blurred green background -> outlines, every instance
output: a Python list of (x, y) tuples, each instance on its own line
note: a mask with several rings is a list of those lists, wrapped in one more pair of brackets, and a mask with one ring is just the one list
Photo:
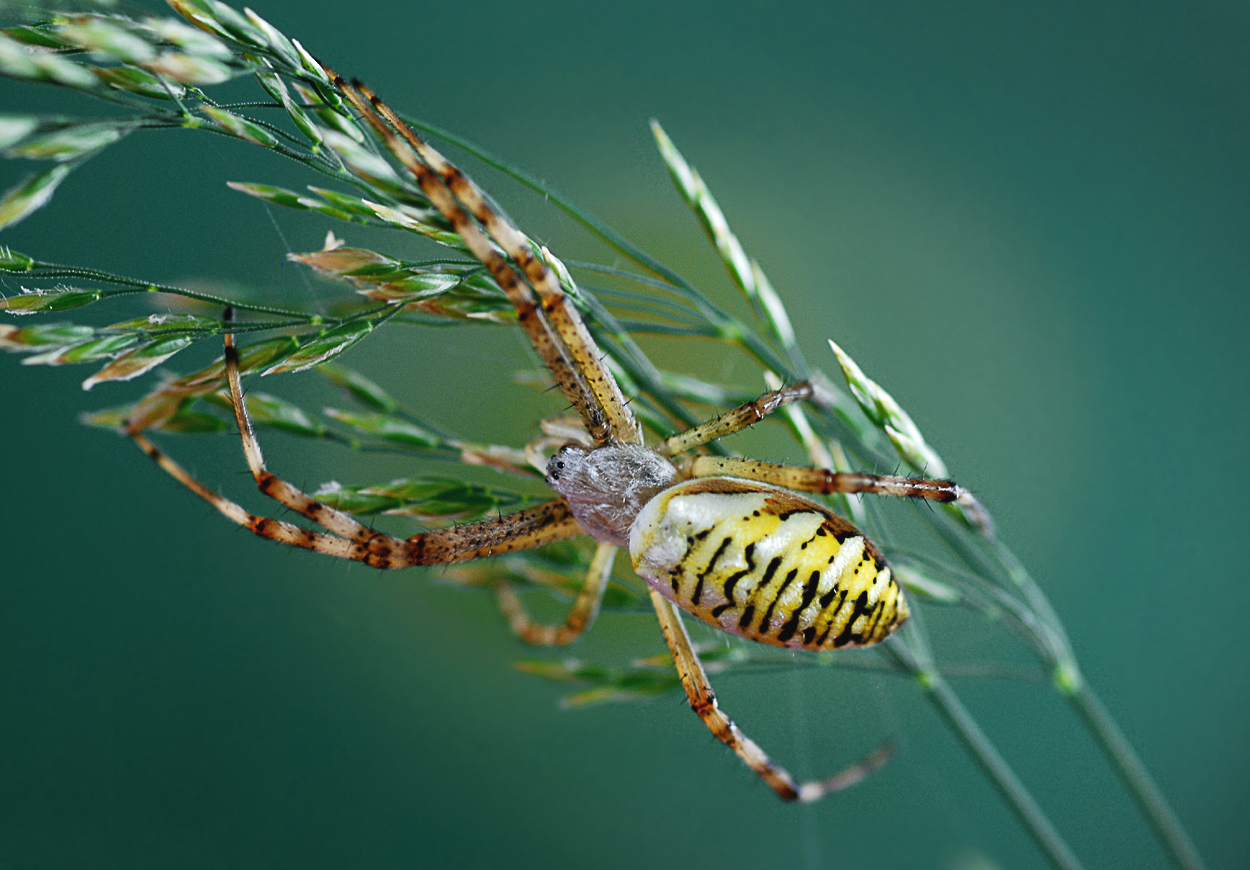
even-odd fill
[[(1250, 13), (1243, 3), (1064, 3), (1033, 11), (991, 3), (768, 4), (274, 3), (256, 10), (340, 71), (364, 78), (394, 106), (467, 136), (551, 182), (733, 307), (729, 283), (668, 182), (645, 123), (656, 116), (711, 185), (737, 232), (787, 301), (810, 358), (833, 370), (823, 339), (833, 337), (907, 408), (958, 478), (984, 500), (1067, 624), (1084, 668), (1213, 866), (1239, 866), (1250, 851), (1249, 663), (1239, 639), (1250, 593), (1243, 553), (1250, 257)], [(512, 671), (511, 661), (536, 655), (511, 638), (491, 599), (408, 572), (390, 575), (268, 545), (230, 526), (117, 437), (77, 425), (76, 414), (134, 398), (140, 384), (78, 388), (89, 369), (27, 368), (0, 358), (0, 519), (0, 867), (435, 866), (1040, 867), (1040, 854), (918, 692), (902, 678), (810, 669), (718, 681), (722, 702), (749, 733), (798, 773), (819, 774), (851, 761), (890, 732), (903, 735), (905, 752), (865, 785), (810, 807), (783, 806), (712, 739), (676, 694), (651, 703), (560, 712), (561, 688)], [(50, 207), (0, 235), (0, 242), (42, 258), (172, 281), (207, 281), (312, 304), (319, 287), (283, 260), (287, 251), (317, 250), (328, 228), (354, 242), (380, 241), (341, 225), (262, 207), (223, 182), (318, 183), (256, 148), (191, 132), (136, 135), (72, 175)], [(964, 679), (955, 686), (1080, 856), (1092, 867), (1165, 867), (1159, 847), (1071, 712), (1043, 685)], [(514, 331), (390, 329), (346, 358), (429, 418), (470, 437), (522, 443), (553, 408), (507, 376), (532, 358)], [(375, 481), (408, 469), (266, 435), (271, 465), (298, 483)], [(922, 607), (945, 662), (1029, 661), (997, 628)], [(570, 222), (494, 175), (482, 178), (529, 231), (562, 256), (594, 256)], [(212, 484), (248, 500), (250, 482), (234, 439), (162, 441)], [(608, 616), (574, 654), (590, 658), (660, 652), (653, 619)], [(93, 104), (3, 80), (3, 111), (98, 112)], [(713, 347), (682, 348), (704, 376), (755, 388), (754, 367)], [(285, 385), (318, 401), (313, 374)], [(6, 188), (28, 167), (0, 166)]]

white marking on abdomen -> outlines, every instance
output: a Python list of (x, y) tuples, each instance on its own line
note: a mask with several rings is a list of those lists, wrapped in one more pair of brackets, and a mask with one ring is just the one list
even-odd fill
[[(862, 559), (866, 542), (861, 536), (849, 537), (843, 543), (833, 563), (822, 576), (820, 584), (821, 595), (840, 580), (841, 576), (851, 564)], [(825, 581), (825, 575), (833, 577), (833, 582), (826, 586)]]

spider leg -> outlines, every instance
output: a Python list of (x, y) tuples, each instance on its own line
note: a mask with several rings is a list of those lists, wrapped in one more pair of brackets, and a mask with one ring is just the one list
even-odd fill
[(278, 542), (313, 550), (337, 557), (367, 561), (368, 550), (364, 545), (331, 535), (311, 532), (287, 522), (260, 517), (249, 512), (236, 503), (220, 495), (202, 484), (137, 430), (128, 430), (128, 434), (143, 451), (175, 479), (204, 499), (229, 519), (261, 536)]
[(568, 509), (554, 503), (467, 525), (400, 539), (378, 533), (349, 515), (326, 505), (268, 471), (246, 407), (238, 366), (238, 356), (231, 333), (225, 336), (225, 367), (233, 406), (247, 462), (260, 491), (338, 536), (362, 544), (386, 554), (385, 558), (401, 561), (394, 568), (406, 564), (434, 564), (465, 560), (497, 552), (508, 552), (547, 543), (547, 539), (540, 535), (536, 543), (520, 546), (538, 531), (530, 528), (534, 520), (555, 522), (567, 532), (558, 537), (568, 537), (581, 532), (575, 521), (562, 519)]
[(239, 363), (233, 335), (225, 334), (224, 362), (232, 404), (247, 463), (258, 488), (261, 492), (338, 536), (360, 543), (365, 543), (377, 538), (378, 534), (349, 515), (325, 505), (268, 471), (247, 410), (238, 367)]
[(810, 398), (814, 392), (811, 385), (805, 381), (763, 394), (759, 399), (746, 403), (711, 420), (665, 440), (656, 450), (660, 455), (669, 457), (682, 453), (709, 442), (731, 434), (758, 422), (784, 405)]
[(421, 534), (402, 539), (373, 531), (349, 515), (328, 506), (268, 471), (245, 404), (238, 368), (238, 358), (232, 335), (225, 335), (225, 366), (233, 407), (248, 465), (260, 491), (329, 531), (330, 535), (310, 531), (290, 523), (256, 515), (203, 485), (145, 437), (136, 425), (127, 425), (127, 434), (166, 472), (214, 506), (221, 514), (262, 537), (338, 557), (358, 560), (382, 569), (463, 561), (527, 549), (582, 533), (564, 500), (555, 500), (496, 518)]
[(738, 458), (709, 457), (699, 456), (688, 462), (688, 473), (693, 477), (737, 477), (768, 483), (791, 490), (821, 494), (843, 493), (847, 494), (870, 493), (900, 497), (917, 498), (941, 502), (967, 502), (972, 496), (964, 489), (951, 481), (891, 475), (881, 475), (852, 472), (834, 472), (829, 470), (789, 466)]
[(562, 646), (570, 644), (592, 625), (596, 617), (611, 574), (613, 561), (618, 547), (600, 542), (586, 575), (584, 583), (563, 624), (557, 626), (541, 624), (532, 620), (510, 584), (500, 585), (497, 590), (500, 606), (515, 633), (526, 643), (542, 646)]
[(892, 741), (888, 741), (872, 753), (850, 767), (826, 779), (797, 783), (788, 771), (772, 762), (761, 747), (744, 734), (719, 707), (715, 694), (676, 608), (656, 591), (652, 590), (651, 598), (682, 683), (692, 708), (715, 736), (730, 748), (784, 800), (807, 802), (818, 800), (825, 795), (857, 784), (888, 761), (894, 750)]
[[(973, 500), (969, 492), (951, 481), (891, 475), (833, 472), (828, 470), (775, 464), (748, 459), (700, 456), (677, 463), (689, 477), (736, 477), (768, 483), (791, 490), (821, 494), (848, 494), (869, 493), (936, 501), (969, 503)], [(785, 405), (812, 397), (812, 388), (809, 383), (801, 382), (765, 394), (710, 421), (668, 438), (656, 449), (661, 455), (671, 457), (738, 431), (762, 419)]]
[(254, 514), (202, 484), (136, 429), (128, 434), (143, 451), (175, 479), (204, 499), (230, 520), (264, 538), (340, 558), (351, 559), (384, 569), (467, 561), (537, 547), (583, 533), (562, 500), (555, 500), (499, 517), (451, 528), (420, 534), (404, 539), (377, 533), (367, 542), (349, 540), (335, 535), (309, 531), (291, 523)]
[(642, 432), (592, 337), (560, 286), (554, 271), (532, 251), (530, 243), (498, 209), (489, 204), (481, 189), (413, 131), (366, 86), (348, 83), (327, 67), (325, 71), (371, 127), (394, 157), (412, 174), (422, 191), (461, 237), (471, 252), (485, 265), (517, 310), (518, 318), (540, 356), (553, 373), (561, 389), (580, 414), (597, 447), (610, 443), (643, 444)]

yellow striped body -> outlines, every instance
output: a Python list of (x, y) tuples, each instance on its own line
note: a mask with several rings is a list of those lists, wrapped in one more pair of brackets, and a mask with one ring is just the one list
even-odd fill
[(630, 528), (630, 550), (636, 572), (674, 604), (706, 623), (744, 637), (772, 645), (813, 650), (868, 645), (884, 639), (908, 618), (909, 610), (898, 585), (877, 548), (847, 521), (795, 493), (754, 482), (729, 478), (706, 478), (687, 481), (665, 490), (649, 501)]

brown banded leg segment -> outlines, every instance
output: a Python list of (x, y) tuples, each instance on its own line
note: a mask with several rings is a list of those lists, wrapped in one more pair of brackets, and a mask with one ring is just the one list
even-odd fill
[(259, 490), (263, 493), (340, 537), (362, 543), (377, 537), (376, 533), (347, 514), (325, 505), (268, 471), (246, 407), (238, 366), (238, 355), (232, 334), (226, 334), (224, 355), (225, 367), (234, 413), (247, 463)]
[(570, 644), (592, 625), (596, 617), (612, 572), (612, 567), (617, 548), (611, 544), (600, 543), (593, 558), (580, 591), (563, 624), (556, 626), (541, 624), (532, 620), (520, 599), (510, 585), (501, 585), (497, 590), (500, 606), (516, 634), (526, 643), (541, 646), (562, 646)]
[(225, 366), (235, 415), (248, 465), (261, 492), (327, 529), (331, 534), (315, 533), (290, 523), (253, 514), (203, 485), (146, 438), (137, 427), (127, 426), (127, 433), (165, 471), (215, 507), (221, 514), (262, 537), (338, 557), (358, 560), (379, 568), (393, 568), (464, 561), (535, 547), (582, 533), (564, 500), (555, 500), (506, 515), (452, 528), (433, 531), (403, 539), (375, 532), (348, 515), (324, 504), (268, 471), (247, 411), (238, 370), (238, 358), (231, 334), (225, 336)]
[(712, 733), (729, 747), (784, 800), (807, 802), (816, 801), (827, 794), (853, 786), (887, 762), (893, 753), (893, 743), (888, 742), (846, 770), (822, 780), (799, 783), (783, 768), (773, 763), (760, 747), (743, 733), (719, 707), (717, 699), (678, 612), (672, 603), (652, 589), (651, 598), (682, 683), (692, 707)]
[(557, 500), (504, 516), (400, 539), (377, 533), (347, 514), (326, 505), (268, 471), (247, 410), (238, 369), (238, 358), (232, 334), (225, 335), (225, 366), (234, 410), (248, 464), (261, 492), (325, 528), (337, 536), (368, 545), (368, 549), (385, 562), (384, 567), (458, 562), (535, 547), (550, 541), (573, 536), (582, 532), (564, 502)]
[(596, 445), (611, 443), (642, 444), (642, 432), (595, 343), (565, 295), (552, 269), (534, 254), (527, 240), (497, 209), (489, 205), (484, 194), (464, 174), (418, 136), (365, 86), (349, 84), (327, 67), (326, 72), (401, 164), (410, 172), (433, 205), (448, 219), (473, 254), (486, 266), (515, 307), (531, 341), (582, 418)]
[(940, 502), (956, 502), (966, 497), (966, 490), (951, 481), (900, 476), (842, 472), (782, 465), (738, 458), (710, 457), (699, 456), (689, 462), (688, 473), (695, 478), (718, 477), (736, 477), (768, 483), (791, 490), (821, 494), (843, 493), (848, 494), (870, 493), (900, 497), (917, 498)]
[(529, 508), (455, 527), (418, 534), (405, 539), (412, 565), (432, 565), (467, 561), (535, 548), (585, 533), (572, 515), (567, 503), (562, 499), (555, 499)]
[(604, 415), (607, 427), (605, 432), (590, 431), (599, 447), (608, 442), (643, 444), (641, 428), (627, 407), (615, 379), (600, 358), (600, 353), (579, 315), (573, 310), (553, 270), (534, 254), (526, 238), (498, 209), (490, 204), (481, 189), (435, 149), (423, 140), (365, 85), (357, 85), (360, 92), (432, 170), (439, 174), (446, 186), (512, 261), (521, 268), (529, 284), (539, 294), (543, 310), (576, 368), (583, 376)]
[[(456, 527), (419, 534), (406, 539), (375, 533), (364, 542), (311, 531), (287, 522), (252, 514), (238, 504), (203, 485), (138, 431), (127, 432), (144, 452), (174, 478), (208, 502), (227, 518), (263, 538), (340, 558), (356, 560), (381, 569), (462, 562), (537, 547), (584, 533), (562, 499), (554, 500), (506, 515)], [(332, 510), (321, 504), (324, 511)]]
[(674, 456), (714, 440), (727, 436), (762, 420), (784, 405), (810, 398), (814, 391), (809, 383), (802, 382), (763, 394), (759, 399), (738, 407), (710, 421), (667, 439), (657, 448), (657, 452), (666, 457)]
[(562, 390), (570, 399), (579, 393), (582, 383), (556, 338), (556, 334), (543, 316), (540, 302), (510, 263), (500, 255), (490, 240), (439, 176), (422, 161), (419, 156), (395, 130), (388, 126), (369, 101), (354, 87), (328, 68), (327, 72), (373, 129), (388, 149), (413, 176), (430, 201), (451, 224), (475, 257), (485, 264), (518, 313), (519, 321), (536, 350), (553, 373)]
[(171, 476), (205, 500), (229, 519), (261, 536), (277, 542), (312, 550), (337, 557), (370, 562), (369, 549), (363, 544), (330, 535), (312, 532), (286, 522), (260, 517), (249, 512), (236, 503), (207, 488), (161, 451), (139, 431), (127, 431), (130, 436), (143, 451)]

